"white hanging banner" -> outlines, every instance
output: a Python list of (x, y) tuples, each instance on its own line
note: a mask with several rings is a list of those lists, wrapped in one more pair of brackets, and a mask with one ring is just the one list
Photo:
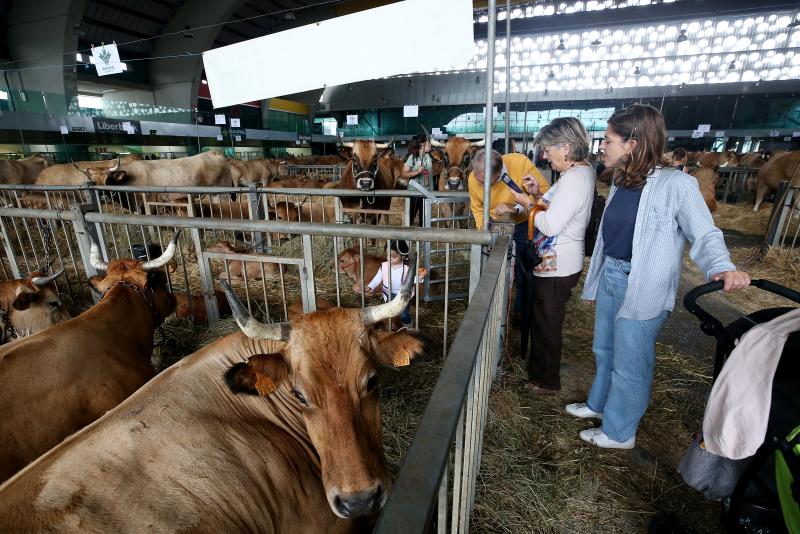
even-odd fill
[(215, 120), (214, 124), (217, 125), (225, 125), (226, 123), (226, 118), (224, 114), (214, 114)]
[(240, 121), (241, 123), (240, 118), (231, 118), (231, 127), (233, 127), (237, 128), (241, 126)]
[(669, 137), (668, 140), (670, 142), (675, 141), (675, 137)]
[(779, 137), (780, 135), (780, 131), (776, 130), (774, 130), (770, 132), (770, 137)]
[(703, 132), (710, 132), (711, 126), (710, 124), (699, 124), (696, 130), (696, 131)]
[(788, 142), (792, 140), (792, 137), (788, 136), (785, 136), (783, 140)]
[(357, 125), (358, 125), (358, 114), (352, 115), (347, 114), (346, 119), (346, 124), (350, 126)]
[(403, 110), (403, 117), (418, 117), (419, 114), (418, 109), (418, 105), (404, 105)]
[(98, 76), (102, 76), (120, 73), (124, 71), (116, 43), (108, 45), (103, 45), (99, 47), (92, 47), (92, 55)]
[(696, 130), (692, 132), (692, 137), (693, 139), (697, 138), (701, 138), (704, 136), (704, 132), (699, 130)]
[(68, 127), (64, 125), (61, 125), (60, 128), (60, 133), (65, 135), (69, 133)]
[[(328, 87), (415, 72), (430, 72), (446, 69), (452, 65), (467, 64), (472, 59), (475, 45), (473, 27), (473, 6), (471, 0), (432, 1), (428, 0), (407, 0), (271, 34), (203, 52), (203, 61), (213, 105), (217, 108)], [(347, 68), (342, 68), (342, 61), (331, 61), (330, 54), (320, 53), (320, 46), (348, 54), (347, 47), (342, 45), (343, 36), (358, 38), (358, 53), (349, 52)], [(442, 35), (441, 21), (447, 21), (446, 46), (440, 46), (432, 53), (429, 39), (410, 38), (407, 21), (413, 21), (414, 35)], [(398, 43), (402, 43), (404, 53), (393, 55), (391, 61), (387, 61), (387, 50), (396, 50)], [(264, 58), (269, 58), (269, 68), (253, 68), (264, 63)], [(275, 75), (275, 73), (293, 73), (289, 75)]]

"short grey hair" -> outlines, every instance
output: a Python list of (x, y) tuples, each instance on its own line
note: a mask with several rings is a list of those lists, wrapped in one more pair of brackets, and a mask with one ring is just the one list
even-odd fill
[[(477, 170), (484, 171), (486, 149), (478, 149), (474, 155), (471, 164), (471, 170), (473, 171)], [(503, 166), (501, 154), (495, 150), (491, 150), (491, 167), (493, 175), (501, 171)]]
[(572, 117), (562, 117), (553, 120), (539, 132), (534, 141), (535, 144), (543, 148), (565, 144), (570, 148), (565, 158), (571, 161), (581, 161), (588, 157), (590, 149), (590, 138), (587, 131), (579, 119)]

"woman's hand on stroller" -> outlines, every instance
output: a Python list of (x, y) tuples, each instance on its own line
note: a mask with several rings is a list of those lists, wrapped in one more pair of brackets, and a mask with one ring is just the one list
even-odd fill
[(748, 273), (743, 271), (736, 270), (734, 271), (729, 271), (718, 274), (712, 277), (712, 281), (718, 281), (722, 280), (724, 284), (723, 291), (729, 291), (746, 287), (750, 285), (751, 279)]

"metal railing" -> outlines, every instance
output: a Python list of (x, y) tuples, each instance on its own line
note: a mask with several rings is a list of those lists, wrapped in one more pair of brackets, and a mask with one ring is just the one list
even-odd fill
[(487, 260), (477, 285), (471, 288), (471, 300), (410, 447), (407, 453), (387, 503), (379, 519), (375, 532), (379, 534), (423, 533), (428, 531), (436, 508), (436, 532), (467, 533), (475, 496), (475, 484), (480, 465), (483, 437), (488, 409), (488, 396), (500, 357), (500, 335), (505, 286), (503, 282), (509, 238), (505, 236), (498, 239)]
[(767, 245), (792, 250), (797, 246), (800, 235), (800, 186), (792, 186), (783, 181), (775, 197), (776, 199), (765, 239)]
[(727, 203), (735, 203), (739, 202), (746, 192), (753, 192), (755, 189), (755, 182), (759, 169), (752, 167), (721, 167), (718, 169), (719, 179), (719, 186), (723, 188), (722, 198), (722, 202)]
[(340, 181), (341, 174), (345, 166), (335, 165), (286, 165), (287, 174), (290, 176), (295, 176), (304, 175), (312, 178), (316, 180)]

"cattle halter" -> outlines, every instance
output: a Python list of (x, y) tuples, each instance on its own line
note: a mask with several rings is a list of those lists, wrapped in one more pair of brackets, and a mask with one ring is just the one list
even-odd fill
[(131, 289), (144, 299), (152, 315), (154, 323), (154, 326), (160, 325), (161, 319), (156, 309), (153, 297), (153, 290), (146, 290), (133, 283), (126, 280), (119, 280), (107, 288), (100, 296), (99, 301), (103, 300), (108, 292), (116, 286), (121, 285)]

